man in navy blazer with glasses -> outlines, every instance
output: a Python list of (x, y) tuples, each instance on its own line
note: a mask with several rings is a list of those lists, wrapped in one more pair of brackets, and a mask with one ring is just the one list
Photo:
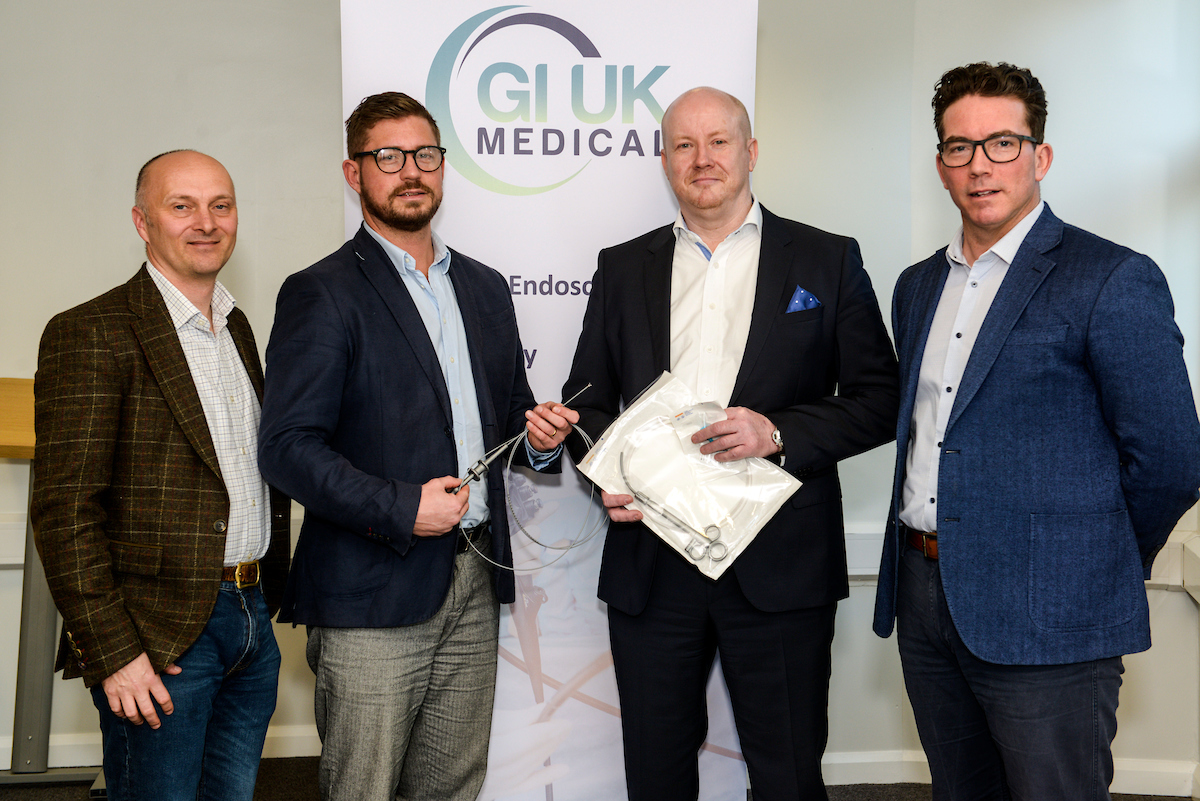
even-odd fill
[(558, 403), (535, 405), (527, 380), (513, 303), (506, 282), (496, 271), (446, 246), (431, 226), (441, 202), (445, 164), (436, 121), (419, 102), (402, 93), (386, 92), (365, 98), (347, 120), (346, 182), (360, 197), (364, 224), (341, 249), (284, 281), (268, 348), (260, 450), (260, 469), (306, 508), (279, 619), (308, 626), (307, 659), (316, 676), (316, 723), (322, 743), (318, 788), (324, 801), (392, 801), (396, 798), (474, 801), (486, 774), (496, 671), (499, 604), (514, 602), (514, 581), (501, 470), (493, 469), (459, 492), (460, 479), (486, 453), (525, 429), (529, 436), (517, 459), (542, 469), (558, 470), (558, 447), (578, 415)]
[(901, 393), (894, 490), (878, 585), (875, 632), (887, 637), (895, 623), (908, 693), (931, 769), (934, 799), (1106, 799), (1113, 774), (1112, 750), (1123, 655), (1150, 648), (1149, 611), (1143, 581), (1180, 516), (1197, 500), (1200, 477), (1200, 429), (1166, 280), (1151, 259), (1059, 221), (1039, 196), (1054, 153), (1044, 139), (1046, 93), (1031, 72), (1005, 64), (977, 63), (948, 71), (937, 84), (933, 105), (940, 143), (935, 167), (962, 216), (962, 230), (947, 247), (901, 274), (893, 297), (893, 329), (900, 361)]

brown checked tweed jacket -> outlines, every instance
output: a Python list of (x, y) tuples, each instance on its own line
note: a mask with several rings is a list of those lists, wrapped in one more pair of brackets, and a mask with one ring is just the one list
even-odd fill
[[(82, 677), (89, 688), (146, 651), (156, 671), (161, 671), (196, 640), (210, 616), (221, 579), (229, 501), (202, 406), (177, 335), (160, 292), (144, 266), (129, 282), (50, 320), (42, 337), (35, 383), (35, 451), (32, 514), (37, 546), (54, 600), (65, 621), (56, 669), (65, 669), (64, 678)], [(289, 499), (271, 489), (271, 546), (262, 564), (263, 589), (273, 612), (277, 609), (286, 575), (289, 546)], [(261, 402), (264, 373), (246, 315), (235, 308), (227, 325)]]

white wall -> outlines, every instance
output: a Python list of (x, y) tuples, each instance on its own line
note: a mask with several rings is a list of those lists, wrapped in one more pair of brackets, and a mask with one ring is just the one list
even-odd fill
[[(1006, 22), (994, 22), (998, 7), (931, 0), (760, 0), (756, 134), (762, 151), (754, 183), (761, 200), (775, 212), (858, 238), (884, 309), (899, 271), (944, 244), (956, 227), (956, 213), (936, 179), (929, 99), (935, 79), (950, 66), (981, 59), (1011, 61), (1032, 68), (1049, 90), (1048, 137), (1057, 155), (1043, 192), (1059, 216), (1152, 255), (1164, 269), (1173, 290), (1194, 383), (1200, 375), (1195, 344), (1200, 336), (1200, 47), (1200, 4), (1192, 0), (1012, 0)], [(265, 344), (281, 279), (336, 248), (342, 240), (339, 15), (336, 0), (217, 0), (200, 5), (117, 0), (93, 3), (46, 0), (0, 5), (0, 339), (0, 376), (32, 377), (39, 334), (49, 316), (128, 279), (141, 259), (141, 245), (128, 218), (136, 171), (149, 156), (176, 147), (196, 147), (224, 161), (238, 186), (241, 229), (237, 251), (222, 275)], [(1155, 648), (1128, 659), (1116, 749), (1119, 791), (1188, 794), (1200, 754), (1200, 624), (1194, 604), (1173, 579), (1167, 559), (1151, 592)], [(868, 631), (874, 590), (870, 577), (857, 579), (838, 616), (828, 776), (831, 782), (922, 780), (924, 768), (900, 678), (894, 640), (881, 641)], [(314, 752), (310, 674), (303, 661), (303, 631), (276, 627), (285, 654), (279, 707), (268, 743), (268, 756)], [(844, 467), (848, 527), (860, 572), (870, 573), (888, 489), (892, 449), (883, 448)], [(99, 759), (94, 711), (79, 682), (57, 683), (52, 728), (52, 765)], [(0, 562), (20, 560), (27, 492), (26, 463), (0, 459)], [(12, 716), (15, 650), (0, 648), (0, 764), (5, 763)], [(15, 643), (21, 571), (5, 569), (0, 581), (0, 642)], [(681, 2), (681, 23), (703, 28), (710, 20), (688, 20)]]

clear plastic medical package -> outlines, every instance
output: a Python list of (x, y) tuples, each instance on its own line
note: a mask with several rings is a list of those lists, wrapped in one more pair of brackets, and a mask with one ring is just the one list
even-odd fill
[(691, 434), (727, 416), (719, 403), (699, 402), (689, 387), (666, 371), (629, 405), (600, 437), (577, 468), (608, 493), (633, 495), (634, 501), (629, 506), (643, 512), (643, 522), (665, 542), (696, 565), (701, 572), (714, 579), (723, 574), (783, 504), (801, 485), (800, 481), (765, 459), (754, 457), (723, 463), (700, 453), (700, 445), (691, 444)]

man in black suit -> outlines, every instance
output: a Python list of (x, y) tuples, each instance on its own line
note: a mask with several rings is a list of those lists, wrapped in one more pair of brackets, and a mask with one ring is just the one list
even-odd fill
[(681, 208), (675, 223), (602, 252), (565, 396), (593, 384), (577, 403), (583, 429), (596, 438), (636, 395), (668, 368), (703, 399), (726, 405), (728, 418), (696, 433), (691, 439), (722, 463), (753, 456), (772, 458), (804, 483), (718, 581), (708, 579), (643, 525), (629, 495), (602, 494), (610, 519), (598, 594), (608, 605), (611, 642), (622, 709), (626, 772), (630, 800), (696, 799), (698, 792), (697, 753), (706, 736), (705, 686), (715, 653), (719, 652), (756, 801), (826, 798), (819, 764), (827, 738), (827, 698), (836, 601), (849, 595), (837, 463), (893, 438), (898, 398), (896, 360), (856, 242), (774, 216), (752, 196), (749, 177), (759, 152), (745, 108), (735, 97), (702, 86), (676, 99), (663, 116), (663, 167)]

